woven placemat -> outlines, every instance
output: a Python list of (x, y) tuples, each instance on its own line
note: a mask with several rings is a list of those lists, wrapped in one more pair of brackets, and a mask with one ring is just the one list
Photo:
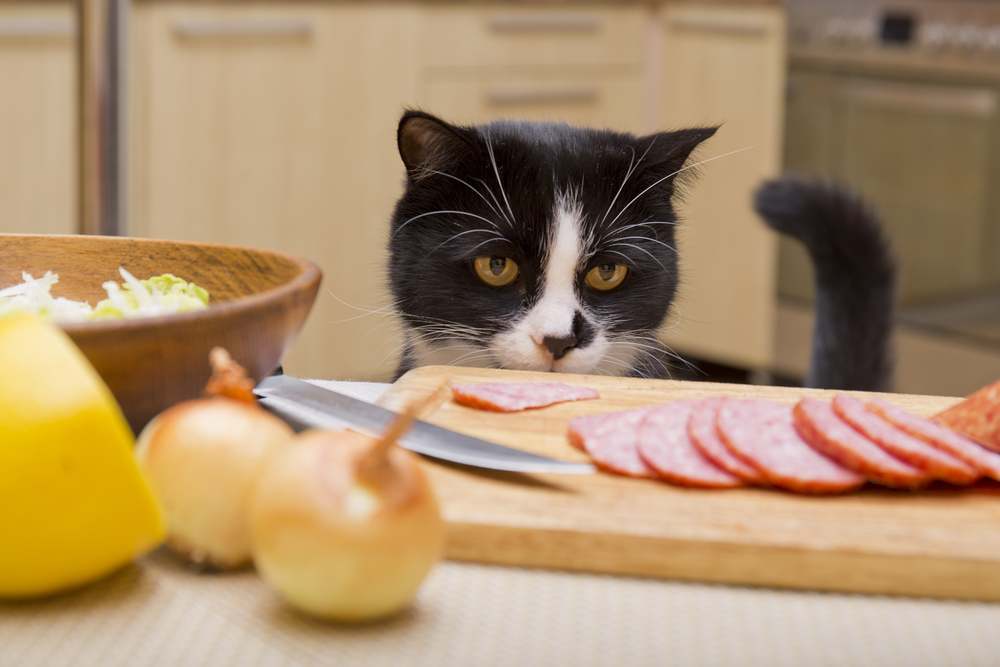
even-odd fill
[(362, 626), (341, 625), (308, 619), (285, 606), (251, 570), (230, 574), (201, 574), (188, 570), (162, 550), (106, 580), (76, 592), (41, 601), (0, 604), (0, 666), (99, 666), (210, 665), (215, 667), (267, 665), (418, 666), (639, 665), (884, 666), (987, 666), (1000, 664), (1000, 604), (783, 591), (445, 562), (432, 572), (411, 608), (388, 621)]

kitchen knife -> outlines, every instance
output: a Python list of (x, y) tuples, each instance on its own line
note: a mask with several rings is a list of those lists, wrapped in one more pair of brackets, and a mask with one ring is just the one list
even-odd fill
[[(557, 460), (506, 447), (417, 420), (399, 444), (405, 448), (423, 455), (466, 465), (505, 471), (542, 473), (587, 474), (597, 471), (592, 464)], [(323, 415), (325, 424), (331, 422), (372, 437), (380, 437), (389, 423), (397, 416), (395, 412), (286, 375), (273, 375), (263, 379), (253, 391), (257, 396), (265, 400), (262, 404), (268, 408), (267, 399), (282, 399)]]

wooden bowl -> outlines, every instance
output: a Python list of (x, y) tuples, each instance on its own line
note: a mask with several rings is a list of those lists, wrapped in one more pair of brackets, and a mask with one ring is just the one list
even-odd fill
[(211, 373), (207, 354), (215, 345), (226, 348), (257, 382), (274, 370), (290, 347), (312, 307), (322, 275), (314, 263), (289, 254), (228, 245), (114, 237), (0, 234), (0, 289), (21, 282), (23, 270), (38, 278), (49, 269), (60, 277), (51, 294), (95, 304), (107, 295), (101, 284), (111, 279), (121, 284), (120, 266), (141, 280), (168, 272), (206, 288), (211, 296), (208, 310), (153, 318), (77, 323), (61, 325), (98, 371), (116, 397), (135, 433), (160, 412), (177, 402), (198, 397)]

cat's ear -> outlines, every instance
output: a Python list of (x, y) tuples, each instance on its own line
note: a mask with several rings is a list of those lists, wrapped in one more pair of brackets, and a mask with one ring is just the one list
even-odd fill
[(399, 123), (397, 138), (400, 155), (406, 167), (408, 179), (412, 182), (424, 177), (435, 171), (441, 171), (458, 162), (473, 150), (472, 146), (461, 133), (461, 128), (457, 128), (429, 114), (417, 111), (410, 110), (405, 112)]
[(715, 126), (657, 133), (640, 138), (640, 153), (648, 154), (647, 169), (651, 170), (654, 178), (664, 186), (663, 191), (671, 194), (674, 180), (685, 171), (685, 165), (694, 151), (706, 140), (713, 136), (720, 127)]

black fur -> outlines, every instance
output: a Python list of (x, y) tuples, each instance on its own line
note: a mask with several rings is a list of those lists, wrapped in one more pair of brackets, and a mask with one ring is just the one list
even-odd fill
[(771, 228), (799, 239), (806, 247), (813, 261), (816, 286), (816, 316), (811, 363), (806, 386), (832, 389), (886, 391), (890, 389), (893, 364), (890, 342), (896, 293), (896, 269), (889, 243), (882, 231), (878, 215), (854, 193), (841, 186), (792, 176), (786, 176), (763, 184), (755, 194), (754, 207)]
[[(653, 221), (676, 221), (671, 199), (682, 168), (693, 150), (715, 132), (715, 128), (695, 129), (642, 137), (603, 130), (580, 129), (561, 124), (501, 121), (474, 127), (453, 126), (423, 112), (407, 111), (399, 123), (398, 144), (407, 172), (406, 191), (397, 204), (391, 225), (389, 274), (396, 305), (408, 329), (441, 338), (459, 338), (476, 346), (505, 329), (536, 301), (546, 252), (544, 241), (551, 224), (552, 202), (558, 191), (575, 191), (586, 214), (586, 232), (593, 236), (591, 266), (607, 261), (627, 261), (631, 271), (625, 283), (611, 295), (587, 291), (580, 277), (579, 292), (589, 309), (615, 333), (645, 333), (652, 337), (666, 316), (678, 286), (673, 224), (648, 226), (628, 242), (636, 247), (610, 246), (605, 241), (625, 225)], [(521, 266), (521, 275), (513, 285), (499, 289), (485, 285), (472, 272), (473, 259), (482, 254), (510, 257)], [(627, 374), (659, 378), (666, 373), (663, 358), (646, 355)], [(594, 335), (590, 323), (574, 321), (581, 343)], [(402, 374), (414, 365), (413, 350), (408, 345), (398, 372)], [(489, 234), (490, 225), (465, 213), (485, 218), (498, 226), (503, 238)], [(619, 194), (626, 172), (638, 165)], [(460, 211), (466, 214), (440, 213), (418, 217), (432, 211)]]

